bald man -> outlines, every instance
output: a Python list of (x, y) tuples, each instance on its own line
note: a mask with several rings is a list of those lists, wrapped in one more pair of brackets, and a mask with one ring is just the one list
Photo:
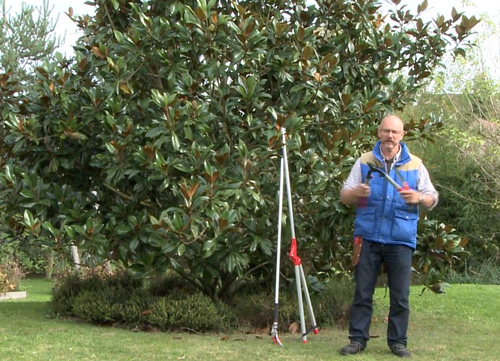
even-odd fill
[[(409, 298), (412, 257), (416, 246), (417, 224), (419, 216), (419, 207), (434, 208), (438, 201), (438, 195), (420, 158), (410, 153), (403, 139), (405, 134), (403, 121), (397, 115), (388, 115), (382, 119), (378, 129), (378, 140), (372, 151), (364, 154), (356, 161), (347, 180), (341, 189), (340, 200), (347, 205), (357, 205), (354, 229), (355, 243), (353, 259), (355, 284), (356, 284), (353, 302), (350, 309), (349, 328), (350, 343), (341, 349), (341, 355), (357, 354), (367, 347), (372, 310), (373, 296), (379, 271), (383, 262), (387, 271), (390, 294), (390, 306), (387, 333), (387, 344), (394, 355), (406, 358), (412, 356), (407, 349), (407, 332), (409, 317)], [(385, 171), (400, 186), (400, 191), (378, 172), (371, 173), (369, 164), (373, 164)]]

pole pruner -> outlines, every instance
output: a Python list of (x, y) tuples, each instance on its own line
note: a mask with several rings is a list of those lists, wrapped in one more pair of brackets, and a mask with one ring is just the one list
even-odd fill
[[(281, 235), (283, 203), (283, 183), (286, 182), (286, 187), (291, 235), (291, 245), (289, 253), (289, 257), (294, 265), (299, 310), (302, 339), (303, 343), (307, 343), (307, 334), (311, 332), (317, 335), (319, 331), (316, 322), (308, 289), (306, 279), (301, 260), (297, 253), (297, 244), (295, 234), (293, 212), (289, 174), (286, 147), (286, 130), (283, 126), (281, 129), (282, 137), (282, 154), (280, 170), (279, 200), (278, 211), (278, 233), (277, 248), (276, 271), (275, 296), (274, 318), (271, 335), (276, 345), (283, 346), (278, 334), (279, 287), (279, 278), (281, 239)], [(303, 293), (307, 304), (309, 317), (312, 327), (306, 330), (305, 318), (303, 307)]]

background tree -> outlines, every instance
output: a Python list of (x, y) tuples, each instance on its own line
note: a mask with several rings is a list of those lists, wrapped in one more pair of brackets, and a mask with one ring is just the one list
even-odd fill
[(500, 132), (499, 116), (500, 106), (498, 95), (499, 83), (490, 74), (477, 47), (468, 54), (467, 60), (462, 58), (448, 68), (437, 73), (432, 87), (424, 92), (416, 105), (407, 110), (411, 113), (420, 113), (433, 112), (442, 116), (444, 121), (442, 129), (436, 133), (435, 142), (423, 142), (420, 152), (426, 160), (434, 180), (441, 194), (440, 207), (436, 209), (436, 216), (455, 226), (459, 232), (470, 238), (471, 259), (469, 263), (475, 270), (489, 258), (498, 258), (500, 243), (497, 225), (500, 219), (499, 204), (500, 185), (499, 162), (500, 150), (499, 146)]
[[(385, 112), (402, 109), (415, 95), (446, 52), (463, 53), (469, 33), (478, 20), (453, 12), (451, 20), (441, 17), (426, 24), (418, 14), (428, 6), (425, 0), (415, 14), (397, 7), (387, 15), (381, 14), (379, 1), (319, 0), (315, 6), (307, 6), (304, 1), (163, 1), (95, 0), (96, 16), (75, 19), (85, 34), (75, 47), (76, 55), (72, 63), (47, 61), (37, 68), (38, 81), (26, 96), (24, 109), (13, 105), (3, 115), (8, 128), (3, 151), (9, 154), (1, 179), (1, 207), (14, 230), (23, 227), (58, 251), (74, 240), (95, 261), (111, 258), (145, 276), (171, 268), (212, 297), (229, 300), (240, 288), (272, 280), (271, 256), (275, 242), (280, 141), (279, 126), (286, 126), (299, 247), (305, 265), (318, 273), (343, 271), (348, 259), (352, 226), (352, 214), (338, 202), (338, 191), (356, 156), (372, 146), (377, 123)], [(435, 123), (428, 119), (412, 119), (407, 128), (411, 138), (429, 136)]]
[(6, 5), (5, 0), (0, 0), (0, 6), (2, 13), (0, 21), (0, 68), (3, 73), (10, 74), (10, 81), (17, 81), (20, 85), (20, 87), (33, 82), (33, 68), (43, 60), (55, 56), (55, 51), (60, 45), (60, 39), (54, 33), (54, 27), (55, 25), (51, 19), (48, 0), (43, 0), (42, 6), (38, 7), (29, 6), (23, 3), (19, 14), (12, 14)]
[[(20, 13), (13, 13), (4, 0), (0, 0), (1, 17), (0, 18), (0, 107), (4, 119), (8, 117), (9, 112), (13, 109), (22, 112), (26, 112), (24, 101), (27, 101), (26, 92), (36, 81), (34, 70), (44, 60), (54, 59), (56, 50), (60, 45), (60, 38), (53, 33), (55, 25), (50, 16), (51, 12), (48, 1), (44, 0), (40, 7), (27, 6), (23, 2)], [(26, 271), (40, 271), (40, 264), (44, 258), (39, 246), (33, 248), (30, 236), (19, 231), (14, 237), (3, 234), (0, 238), (0, 262), (4, 253), (6, 259), (19, 258)], [(0, 127), (0, 146), (2, 150), (0, 160), (0, 168), (4, 167), (10, 154), (3, 144), (6, 136), (5, 122), (1, 122)], [(14, 215), (15, 219), (19, 220), (22, 215)], [(46, 248), (45, 253), (50, 254), (50, 250)]]

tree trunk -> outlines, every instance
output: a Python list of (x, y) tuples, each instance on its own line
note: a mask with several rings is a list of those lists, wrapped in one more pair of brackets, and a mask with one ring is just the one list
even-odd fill
[(52, 280), (53, 273), (54, 267), (54, 255), (52, 251), (53, 250), (48, 250), (46, 255), (47, 261), (47, 265), (45, 271), (45, 278), (48, 280)]
[(80, 269), (80, 257), (78, 251), (78, 249), (76, 245), (72, 244), (71, 246), (71, 250), (73, 261), (75, 267), (75, 271), (78, 273)]

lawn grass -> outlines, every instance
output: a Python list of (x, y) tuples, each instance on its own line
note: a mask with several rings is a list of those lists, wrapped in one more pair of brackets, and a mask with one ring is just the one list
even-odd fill
[[(22, 289), (28, 292), (27, 299), (0, 301), (0, 360), (97, 360), (101, 361), (144, 360), (214, 360), (262, 361), (269, 360), (361, 360), (397, 360), (387, 349), (385, 336), (388, 301), (384, 289), (378, 289), (375, 298), (374, 318), (371, 330), (372, 339), (363, 353), (357, 356), (342, 356), (337, 352), (347, 341), (347, 330), (340, 328), (322, 329), (318, 335), (309, 335), (307, 344), (302, 344), (300, 335), (282, 334), (281, 338), (284, 344), (283, 348), (275, 346), (267, 334), (247, 334), (239, 332), (203, 335), (182, 333), (138, 332), (112, 327), (99, 327), (68, 320), (48, 318), (51, 283), (44, 280), (28, 280), (22, 281)], [(409, 348), (414, 360), (500, 360), (500, 344), (497, 336), (500, 329), (500, 286), (480, 285), (451, 285), (442, 296), (427, 291), (420, 297), (421, 287), (412, 287), (411, 304), (412, 309), (409, 331)]]

